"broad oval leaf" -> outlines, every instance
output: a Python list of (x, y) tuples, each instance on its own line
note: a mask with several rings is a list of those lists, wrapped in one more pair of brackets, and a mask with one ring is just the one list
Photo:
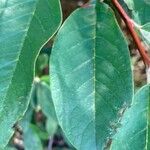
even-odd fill
[(57, 0), (2, 0), (0, 3), (0, 73), (1, 71), (0, 78), (0, 148), (5, 146), (13, 132), (12, 128), (15, 122), (22, 116), (26, 109), (28, 104), (28, 98), (30, 94), (31, 88), (34, 72), (34, 63), (40, 48), (54, 33), (60, 25), (61, 17), (59, 1)]
[(135, 97), (132, 104), (130, 108), (125, 112), (121, 122), (121, 126), (118, 130), (116, 135), (114, 136), (112, 144), (111, 150), (149, 150), (150, 148), (150, 137), (149, 132), (150, 128), (149, 121), (149, 111), (150, 107), (149, 103), (150, 97), (150, 89), (149, 85), (146, 85), (136, 93)]
[(50, 74), (52, 95), (58, 119), (61, 126), (67, 137), (78, 150), (85, 150), (89, 149), (96, 150), (100, 150), (108, 146), (115, 129), (118, 125), (117, 123), (120, 117), (118, 112), (128, 106), (131, 102), (133, 92), (132, 89), (132, 77), (129, 54), (126, 42), (115, 19), (114, 13), (112, 11), (105, 3), (97, 3), (97, 5), (91, 5), (86, 8), (81, 8), (74, 12), (66, 21), (63, 25), (58, 34), (53, 47), (50, 64), (51, 73)]

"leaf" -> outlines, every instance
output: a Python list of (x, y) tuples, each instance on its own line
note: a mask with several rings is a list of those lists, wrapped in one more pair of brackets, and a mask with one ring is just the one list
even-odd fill
[(49, 136), (53, 136), (56, 132), (58, 127), (58, 124), (53, 118), (49, 117), (46, 121), (46, 129), (49, 135)]
[(45, 84), (50, 85), (49, 80), (49, 75), (45, 75), (40, 78), (41, 81), (47, 83)]
[[(36, 105), (34, 101), (35, 101), (36, 97), (36, 90), (37, 84), (38, 83), (34, 82), (32, 87), (30, 100), (29, 103), (29, 104), (26, 111), (24, 115), (19, 122), (19, 124), (24, 130), (24, 125), (25, 127), (27, 123), (28, 127), (31, 121), (32, 121), (33, 115), (34, 112), (37, 106)], [(25, 128), (27, 128), (26, 126)]]
[(121, 126), (118, 130), (116, 135), (114, 137), (111, 149), (114, 150), (149, 150), (150, 148), (150, 138), (149, 133), (148, 135), (150, 129), (149, 120), (149, 107), (150, 93), (150, 89), (149, 85), (146, 85), (137, 92), (134, 99), (132, 104), (130, 108), (125, 112), (121, 122)]
[(150, 14), (149, 16), (150, 10), (150, 1), (148, 0), (124, 0), (128, 6), (132, 11), (133, 16), (132, 16), (133, 18), (138, 24), (143, 25), (149, 22), (150, 22)]
[(54, 106), (51, 95), (51, 92), (49, 87), (46, 83), (42, 82), (40, 82), (37, 86), (37, 96), (38, 104), (39, 104), (41, 108), (43, 113), (44, 113), (47, 118), (46, 125), (46, 129), (49, 135), (50, 136), (54, 136), (52, 135), (56, 132), (58, 125), (56, 114)]
[(38, 135), (38, 134), (35, 129), (29, 126), (31, 125), (26, 122), (27, 124), (26, 123), (24, 127), (23, 128), (24, 134), (23, 132), (24, 145), (25, 149), (30, 150), (43, 150), (43, 147), (39, 136)]
[(41, 82), (37, 84), (37, 99), (38, 103), (40, 106), (43, 112), (48, 119), (50, 117), (57, 122), (57, 119), (55, 110), (51, 95), (51, 92), (49, 87), (46, 83), (42, 82)]
[(37, 56), (42, 45), (55, 33), (58, 28), (60, 24), (61, 19), (60, 8), (58, 0), (2, 0), (0, 3), (0, 73), (0, 83), (1, 81), (0, 88), (0, 149), (4, 147), (7, 143), (13, 133), (12, 127), (17, 120), (21, 118), (25, 111), (29, 102), (28, 101), (31, 89), (31, 85), (33, 80), (34, 70), (34, 63)]
[(133, 10), (134, 8), (134, 4), (133, 0), (124, 0), (124, 1), (128, 6), (130, 10)]
[(14, 147), (10, 147), (8, 146), (3, 150), (16, 150)]
[(43, 53), (44, 54), (40, 54), (37, 59), (36, 64), (36, 74), (37, 76), (41, 76), (43, 72), (43, 69), (47, 67), (48, 65), (48, 57), (49, 59), (48, 55)]
[(143, 38), (146, 44), (150, 46), (150, 22), (146, 24), (141, 27), (140, 30), (141, 35)]
[(137, 23), (135, 23), (136, 27), (139, 32), (141, 37), (147, 46), (148, 48), (150, 45), (150, 14), (149, 16), (150, 12), (150, 1), (148, 0), (124, 0), (128, 6), (132, 11), (132, 16), (133, 20)]
[(89, 3), (92, 4), (96, 4), (96, 0), (90, 0)]
[(115, 18), (114, 14), (110, 8), (103, 3), (97, 3), (97, 5), (92, 5), (86, 8), (81, 8), (75, 11), (66, 21), (61, 28), (55, 40), (51, 55), (50, 66), (51, 71), (50, 74), (52, 98), (54, 102), (55, 108), (59, 122), (68, 139), (70, 140), (71, 144), (75, 146), (78, 150), (82, 150), (93, 149), (91, 150), (103, 149), (107, 144), (108, 139), (113, 135), (113, 123), (116, 127), (120, 116), (118, 114), (119, 110), (128, 106), (131, 102), (133, 92), (132, 89), (132, 75), (131, 71), (129, 53), (126, 42), (121, 31), (120, 30)]
[[(29, 107), (34, 110), (35, 109), (36, 111), (37, 105), (37, 92), (36, 94), (37, 89), (37, 85), (39, 81), (39, 78), (37, 77), (35, 77), (34, 80), (31, 91), (30, 102), (29, 106), (28, 107), (29, 110)], [(23, 119), (25, 116), (24, 114)], [(27, 109), (26, 113), (28, 111)]]
[(38, 136), (41, 140), (47, 140), (49, 138), (49, 134), (45, 131), (47, 130), (41, 128), (34, 124), (30, 124), (29, 128), (31, 128)]
[[(48, 134), (33, 124), (31, 124), (32, 119), (33, 115), (33, 108), (31, 104), (31, 102), (35, 99), (31, 99), (30, 102), (30, 103), (26, 112), (22, 119), (22, 120), (19, 121), (19, 125), (22, 127), (23, 133), (23, 137), (24, 145), (25, 149), (33, 150), (36, 149), (43, 150), (41, 141), (42, 137), (44, 140), (47, 139), (48, 139)], [(34, 92), (35, 95), (35, 88), (37, 84), (38, 83), (34, 84), (34, 88), (32, 90), (32, 96)], [(33, 98), (35, 97), (30, 97)]]

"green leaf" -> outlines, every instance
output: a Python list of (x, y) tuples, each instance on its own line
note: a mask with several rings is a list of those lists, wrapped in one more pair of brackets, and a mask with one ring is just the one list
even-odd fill
[(147, 46), (150, 46), (150, 1), (148, 0), (124, 0), (128, 6), (132, 11), (132, 17), (133, 19), (136, 23), (136, 27), (139, 32), (141, 37)]
[(111, 149), (114, 150), (149, 150), (150, 148), (150, 137), (149, 133), (150, 127), (149, 117), (150, 97), (150, 89), (149, 85), (146, 85), (136, 93), (135, 97), (132, 104), (130, 108), (125, 112), (121, 122), (121, 126), (118, 130), (116, 135), (114, 137)]
[(150, 46), (150, 22), (144, 25), (140, 28), (139, 27), (141, 35), (145, 43)]
[(128, 6), (130, 10), (133, 10), (134, 8), (134, 1), (132, 0), (124, 0), (124, 1)]
[(150, 22), (150, 14), (149, 16), (150, 10), (150, 1), (148, 0), (124, 0), (128, 6), (132, 11), (133, 18), (138, 24), (143, 25), (149, 22)]
[(86, 8), (81, 8), (75, 11), (66, 21), (61, 28), (55, 40), (51, 55), (50, 68), (51, 70), (50, 74), (52, 98), (53, 99), (58, 119), (61, 126), (67, 137), (74, 146), (79, 150), (83, 150), (92, 149), (92, 150), (103, 149), (107, 144), (108, 138), (113, 135), (113, 124), (117, 125), (118, 120), (120, 116), (118, 114), (119, 110), (128, 106), (131, 102), (133, 92), (132, 87), (132, 75), (131, 71), (129, 53), (126, 42), (121, 31), (120, 30), (115, 18), (114, 14), (110, 8), (103, 3), (98, 3), (96, 6), (92, 5)]
[(49, 136), (53, 136), (57, 129), (58, 125), (56, 114), (54, 106), (51, 95), (51, 92), (49, 87), (46, 83), (42, 82), (40, 82), (37, 86), (37, 96), (38, 104), (39, 104), (41, 108), (43, 113), (44, 113), (47, 118), (46, 125), (46, 129), (49, 135)]
[(49, 87), (46, 83), (42, 82), (41, 82), (37, 84), (37, 98), (38, 104), (39, 104), (41, 108), (43, 113), (44, 113), (47, 118), (51, 117), (52, 118), (57, 122), (57, 119), (55, 110), (51, 95), (51, 92)]
[[(39, 81), (38, 82), (39, 78), (35, 77), (37, 78), (34, 78), (34, 80), (31, 91), (30, 101), (30, 105), (28, 106), (28, 110), (30, 106), (33, 110), (35, 109), (36, 111), (37, 105), (37, 92), (36, 94), (37, 89), (37, 85)], [(25, 115), (24, 114), (24, 116), (25, 116)], [(24, 118), (24, 117), (23, 116), (23, 118)]]
[(7, 146), (4, 150), (17, 150), (13, 147)]
[(28, 150), (43, 150), (43, 147), (39, 136), (36, 129), (35, 131), (30, 124), (29, 125), (27, 121), (25, 125), (24, 123), (23, 129), (24, 133), (23, 132), (24, 145), (25, 149)]
[(43, 53), (44, 54), (40, 54), (37, 59), (36, 64), (36, 74), (37, 76), (41, 76), (43, 72), (43, 69), (47, 67), (48, 65), (48, 57), (49, 59), (48, 55)]
[(52, 150), (73, 150), (75, 149), (69, 148), (55, 148)]
[(95, 4), (97, 0), (90, 0), (89, 3), (91, 4)]
[(45, 84), (50, 85), (49, 80), (49, 75), (45, 75), (40, 78), (41, 81), (47, 83)]
[(42, 129), (36, 125), (32, 124), (31, 123), (29, 127), (33, 130), (34, 130), (34, 131), (38, 136), (41, 140), (48, 140), (49, 138), (49, 134), (45, 131), (47, 130)]
[(58, 127), (58, 124), (53, 118), (49, 117), (46, 121), (46, 129), (49, 135), (49, 136), (53, 136), (56, 132)]
[[(31, 124), (33, 113), (33, 107), (31, 107), (31, 101), (33, 101), (33, 99), (30, 100), (30, 104), (28, 108), (28, 109), (23, 117), (23, 119), (19, 121), (20, 126), (22, 127), (23, 133), (23, 137), (24, 145), (25, 149), (29, 150), (40, 149), (38, 150), (43, 150), (42, 146), (41, 139), (48, 139), (48, 135), (47, 132), (42, 131), (42, 130), (33, 124)], [(33, 94), (36, 91), (32, 91), (32, 96)], [(35, 85), (37, 85), (36, 83)]]
[(21, 118), (25, 111), (29, 102), (28, 101), (31, 89), (31, 85), (33, 80), (34, 72), (34, 63), (40, 48), (55, 32), (58, 28), (60, 24), (61, 18), (59, 2), (58, 0), (2, 0), (0, 3), (0, 73), (0, 121), (0, 148), (3, 148), (7, 143), (10, 137), (13, 133), (12, 129), (13, 125), (17, 120)]

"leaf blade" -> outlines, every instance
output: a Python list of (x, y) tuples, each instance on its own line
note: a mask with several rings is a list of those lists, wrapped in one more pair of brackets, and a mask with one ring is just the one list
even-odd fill
[[(4, 147), (13, 133), (12, 127), (17, 120), (21, 118), (25, 111), (28, 105), (28, 98), (30, 94), (31, 87), (34, 74), (33, 67), (34, 69), (34, 62), (41, 46), (52, 36), (59, 26), (61, 18), (59, 2), (55, 0), (38, 0), (40, 1), (34, 0), (21, 1), (15, 0), (5, 0), (1, 2), (0, 11), (0, 33), (1, 31), (0, 40), (0, 72), (1, 70), (0, 79), (1, 83), (0, 88), (0, 99), (1, 103), (0, 112), (0, 127), (1, 125), (0, 132), (0, 147)], [(48, 18), (52, 18), (51, 23), (49, 23)], [(6, 126), (6, 132), (1, 131)], [(51, 2), (54, 5), (50, 5)]]
[(143, 25), (149, 22), (150, 21), (149, 10), (150, 6), (150, 2), (147, 0), (146, 1), (140, 0), (139, 1), (133, 0), (124, 0), (125, 2), (128, 6), (131, 11), (132, 9), (132, 17), (138, 24)]
[(141, 37), (145, 43), (148, 48), (150, 45), (150, 37), (149, 39), (150, 35), (150, 14), (149, 16), (150, 12), (150, 1), (146, 1), (138, 0), (140, 1), (132, 0), (124, 0), (128, 6), (129, 8), (132, 12), (132, 16), (133, 20), (137, 23), (135, 23), (135, 27), (139, 32)]
[[(118, 118), (117, 114), (120, 108), (125, 107), (123, 105), (126, 101), (127, 105), (131, 102), (132, 96), (132, 79), (128, 49), (123, 36), (117, 24), (111, 9), (106, 4), (100, 3), (102, 4), (92, 5), (87, 8), (83, 8), (79, 9), (72, 14), (64, 24), (60, 30), (57, 37), (52, 50), (52, 54), (50, 66), (51, 72), (51, 81), (52, 99), (53, 99), (57, 115), (59, 122), (66, 135), (71, 142), (78, 150), (91, 149), (95, 150), (104, 148), (107, 141), (107, 137), (109, 136), (110, 122)], [(122, 64), (123, 65), (118, 65), (118, 61)], [(112, 29), (115, 32), (111, 32)], [(116, 60), (112, 58), (118, 58)], [(116, 87), (118, 91), (116, 92)]]
[(150, 130), (149, 121), (149, 106), (150, 94), (150, 90), (149, 85), (147, 85), (142, 88), (136, 93), (135, 97), (131, 106), (125, 113), (122, 119), (121, 124), (122, 124), (120, 128), (118, 130), (114, 138), (111, 149), (118, 150), (120, 149), (125, 150), (131, 150), (138, 149), (136, 150), (147, 149), (147, 150), (150, 148), (149, 135), (149, 128)]

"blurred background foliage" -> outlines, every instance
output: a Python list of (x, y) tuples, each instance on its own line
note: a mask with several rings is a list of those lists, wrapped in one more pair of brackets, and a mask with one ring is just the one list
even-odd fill
[[(10, 142), (6, 150), (75, 150), (66, 138), (58, 124), (51, 96), (50, 88), (49, 75), (49, 61), (53, 40), (52, 38), (42, 49), (37, 59), (35, 69), (35, 79), (33, 85), (31, 100), (27, 111), (23, 119), (18, 122), (14, 126), (15, 133)], [(145, 84), (146, 74), (145, 76), (144, 65), (136, 48), (123, 22), (120, 19), (120, 24), (129, 42), (129, 47), (131, 52), (134, 76), (135, 78), (135, 85), (137, 88)], [(61, 3), (63, 11), (63, 21), (69, 16), (72, 11), (88, 2), (88, 0), (61, 0)]]

